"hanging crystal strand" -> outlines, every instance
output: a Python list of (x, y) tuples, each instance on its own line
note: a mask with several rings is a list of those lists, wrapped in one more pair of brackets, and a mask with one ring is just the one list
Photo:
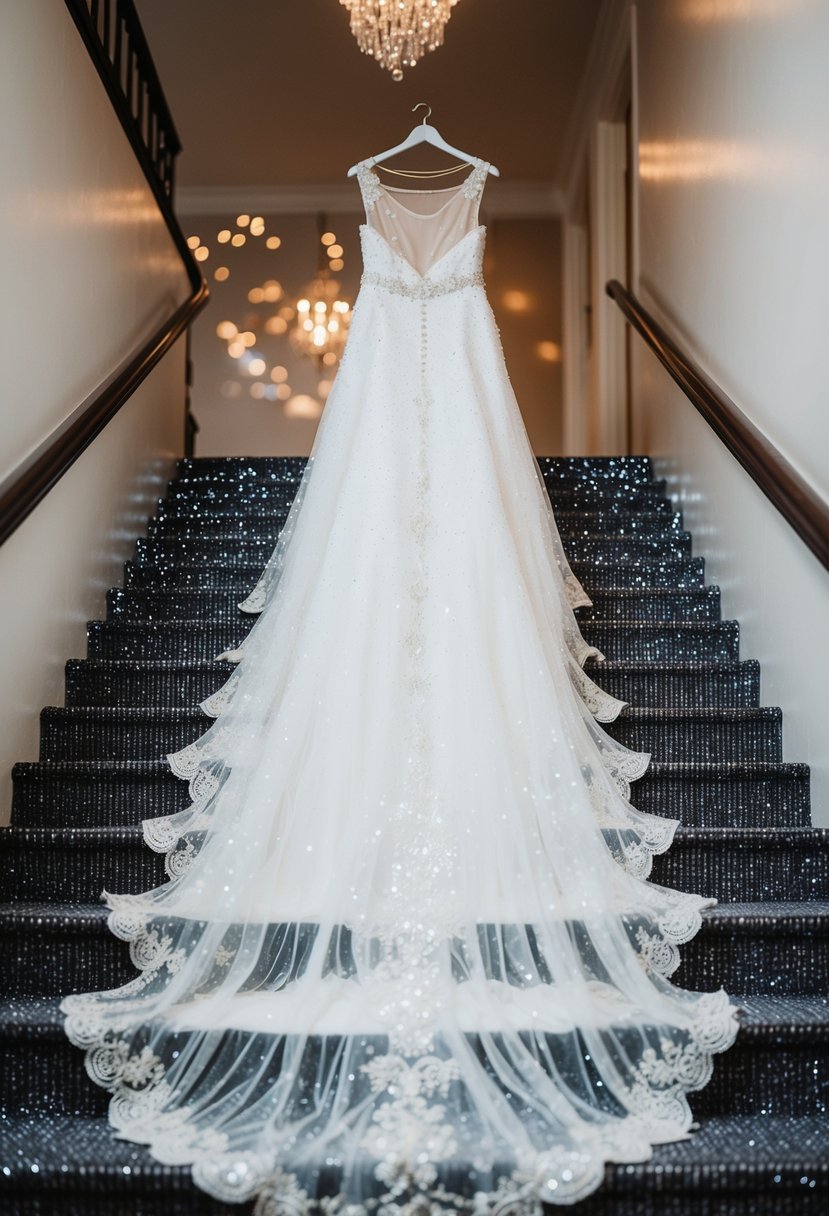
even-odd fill
[(392, 74), (393, 79), (401, 81), (404, 67), (413, 67), (424, 54), (437, 48), (443, 44), (444, 29), (458, 0), (397, 0), (393, 3), (388, 0), (340, 0), (350, 13), (350, 28), (361, 50), (375, 59)]

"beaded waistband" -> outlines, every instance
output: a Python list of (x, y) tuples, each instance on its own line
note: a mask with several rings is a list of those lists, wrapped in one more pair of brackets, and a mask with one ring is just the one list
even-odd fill
[(484, 280), (481, 270), (466, 274), (456, 274), (436, 283), (421, 279), (415, 283), (407, 281), (402, 278), (384, 276), (371, 272), (364, 272), (361, 279), (361, 285), (366, 284), (381, 287), (396, 294), (415, 299), (425, 299), (449, 294), (470, 286), (484, 286)]

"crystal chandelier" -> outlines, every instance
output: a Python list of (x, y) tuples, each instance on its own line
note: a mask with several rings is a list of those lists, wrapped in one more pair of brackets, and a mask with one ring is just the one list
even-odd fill
[[(333, 235), (326, 232), (325, 216), (320, 216), (318, 221), (321, 234), (320, 263), (316, 277), (304, 288), (302, 296), (296, 303), (296, 320), (290, 335), (291, 344), (297, 353), (316, 359), (318, 363), (332, 366), (338, 361), (344, 348), (351, 317), (351, 306), (340, 294), (340, 282), (333, 277), (327, 259), (330, 252), (341, 248), (326, 242), (333, 241)], [(342, 261), (337, 259), (337, 265), (342, 266)]]
[(361, 50), (374, 58), (391, 73), (394, 80), (399, 81), (403, 78), (403, 68), (413, 67), (424, 54), (442, 45), (444, 29), (458, 0), (340, 0), (350, 13), (350, 27)]

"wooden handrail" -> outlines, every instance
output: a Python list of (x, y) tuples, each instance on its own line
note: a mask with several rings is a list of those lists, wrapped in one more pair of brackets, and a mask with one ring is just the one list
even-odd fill
[(187, 273), (190, 294), (137, 349), (132, 352), (0, 485), (0, 545), (9, 537), (67, 471), (145, 379), (206, 304), (210, 293), (172, 210), (173, 165), (180, 146), (132, 0), (64, 0), (104, 84), (134, 152), (141, 165)]
[(829, 569), (829, 506), (705, 371), (689, 356), (625, 286), (615, 279), (606, 283), (606, 291), (712, 429), (825, 568)]

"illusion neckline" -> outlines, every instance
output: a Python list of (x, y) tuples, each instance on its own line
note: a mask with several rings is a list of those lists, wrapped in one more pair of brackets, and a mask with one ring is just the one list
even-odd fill
[[(368, 168), (378, 188), (386, 194), (403, 193), (431, 195), (448, 193), (456, 197), (479, 169), (484, 162), (477, 158), (472, 163), (471, 172), (460, 182), (454, 186), (432, 190), (417, 190), (400, 187), (387, 186), (378, 175), (374, 161), (369, 160)], [(408, 214), (419, 219), (428, 219), (440, 214), (449, 206), (453, 199), (449, 197), (443, 205), (433, 212), (419, 213), (396, 201), (396, 205)]]
[(360, 230), (365, 230), (374, 234), (390, 252), (397, 259), (414, 273), (418, 279), (425, 281), (435, 268), (461, 245), (468, 237), (474, 233), (486, 232), (486, 225), (479, 224), (468, 230), (448, 249), (431, 264), (425, 273), (422, 273), (403, 255), (378, 231), (365, 222), (359, 225)]

